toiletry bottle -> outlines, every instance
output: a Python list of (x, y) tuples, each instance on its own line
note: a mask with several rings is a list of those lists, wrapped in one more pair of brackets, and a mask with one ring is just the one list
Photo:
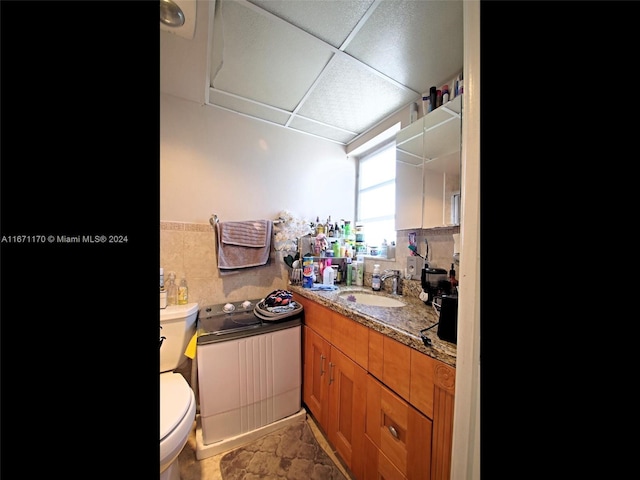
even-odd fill
[(177, 286), (175, 283), (175, 273), (170, 271), (169, 276), (169, 281), (167, 287), (167, 305), (177, 305)]
[(454, 265), (452, 262), (451, 267), (451, 268), (449, 272), (449, 279), (451, 286), (451, 293), (455, 295), (456, 291), (455, 288), (457, 287), (458, 283), (458, 282), (455, 276), (456, 274), (454, 267)]
[(380, 291), (381, 286), (380, 273), (380, 265), (375, 263), (372, 275), (372, 290), (375, 291)]
[(164, 279), (164, 272), (162, 266), (160, 269), (160, 308), (163, 309), (167, 307), (167, 292), (165, 288)]
[[(364, 285), (363, 280), (364, 282), (364, 257), (360, 255), (358, 255), (358, 259), (356, 262), (356, 271), (357, 275), (356, 280), (356, 285), (358, 286), (362, 286)], [(362, 260), (359, 259), (362, 258)]]
[(437, 107), (436, 98), (437, 100), (437, 87), (435, 86), (431, 86), (430, 89), (430, 99), (431, 109), (432, 111), (436, 109)]
[(424, 92), (422, 96), (423, 116), (430, 112), (431, 111), (430, 106), (430, 100), (429, 93)]
[(333, 253), (336, 258), (340, 256), (340, 242), (336, 240), (332, 242), (332, 249)]
[(410, 109), (410, 123), (412, 123), (416, 121), (418, 117), (418, 106), (415, 102), (411, 104)]
[(450, 94), (448, 85), (444, 85), (442, 88), (442, 103), (443, 105), (449, 102), (450, 98)]
[(323, 280), (323, 285), (334, 285), (335, 279), (335, 273), (334, 269), (330, 266), (326, 266), (322, 274)]
[(362, 253), (362, 254), (366, 253), (366, 247), (364, 231), (364, 226), (361, 224), (357, 224), (356, 227), (355, 237), (356, 253)]
[(185, 278), (182, 278), (178, 287), (178, 305), (186, 305), (188, 302), (188, 289), (187, 282)]
[(351, 257), (347, 257), (345, 261), (346, 261), (346, 284), (347, 286), (351, 286), (352, 282), (352, 259)]

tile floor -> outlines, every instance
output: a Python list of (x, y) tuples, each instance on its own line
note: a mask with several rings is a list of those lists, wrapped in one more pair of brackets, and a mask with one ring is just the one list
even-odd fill
[[(196, 422), (194, 421), (193, 426), (186, 444), (179, 457), (180, 465), (181, 480), (222, 480), (220, 469), (220, 460), (228, 452), (224, 452), (201, 460), (197, 460), (196, 455)], [(346, 477), (350, 479), (352, 478), (330, 446), (311, 415), (307, 414), (307, 421), (318, 442)]]

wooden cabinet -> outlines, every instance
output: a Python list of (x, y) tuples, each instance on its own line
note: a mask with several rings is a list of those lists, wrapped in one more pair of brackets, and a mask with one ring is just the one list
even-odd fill
[(294, 298), (304, 306), (304, 356), (303, 401), (327, 436), (329, 442), (357, 479), (396, 480), (450, 480), (455, 369), (441, 362), (317, 303), (294, 294)]
[[(355, 331), (367, 333), (367, 328), (320, 305), (296, 298), (304, 307), (305, 324), (304, 333), (303, 400), (338, 454), (356, 478), (362, 478), (365, 458), (364, 451), (364, 432), (367, 371), (358, 363), (367, 364), (367, 337), (359, 338)], [(328, 341), (335, 337), (335, 343)]]

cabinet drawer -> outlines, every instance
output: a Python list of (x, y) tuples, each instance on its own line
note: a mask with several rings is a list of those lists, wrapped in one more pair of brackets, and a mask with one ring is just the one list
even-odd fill
[(369, 330), (369, 371), (403, 398), (408, 401), (410, 397), (411, 348), (393, 339), (373, 330)]
[(364, 480), (407, 480), (407, 478), (377, 447), (371, 440), (371, 439), (365, 436), (365, 459)]
[[(380, 451), (402, 475), (413, 480), (430, 479), (432, 422), (401, 398), (383, 385), (369, 374), (367, 380), (367, 417), (365, 427), (366, 435)], [(378, 466), (381, 460), (378, 456)]]
[(331, 339), (332, 317), (333, 311), (325, 307), (295, 294), (293, 299), (303, 305), (303, 309), (304, 324), (312, 328), (326, 339), (330, 341)]
[(366, 370), (368, 366), (368, 327), (365, 326), (336, 312), (332, 312), (331, 331), (331, 343)]

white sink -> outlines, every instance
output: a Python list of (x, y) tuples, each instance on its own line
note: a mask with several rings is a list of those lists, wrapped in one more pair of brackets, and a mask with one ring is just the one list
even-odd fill
[(340, 298), (352, 303), (372, 306), (385, 307), (402, 307), (406, 304), (394, 298), (361, 292), (354, 292), (352, 293), (347, 293), (340, 295)]

